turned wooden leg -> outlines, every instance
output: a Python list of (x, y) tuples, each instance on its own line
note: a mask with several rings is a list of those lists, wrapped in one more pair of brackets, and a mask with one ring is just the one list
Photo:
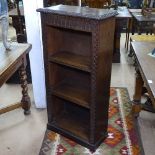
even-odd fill
[(26, 70), (25, 69), (25, 65), (23, 64), (20, 68), (19, 72), (20, 76), (22, 91), (22, 100), (21, 101), (22, 107), (24, 110), (24, 114), (26, 115), (30, 114), (30, 109), (31, 103), (30, 98), (28, 94), (27, 79)]
[(141, 98), (143, 86), (144, 83), (140, 73), (139, 70), (136, 70), (136, 75), (135, 86), (135, 90), (133, 98), (133, 105), (132, 110), (135, 117), (138, 117), (139, 115), (140, 110), (141, 112)]

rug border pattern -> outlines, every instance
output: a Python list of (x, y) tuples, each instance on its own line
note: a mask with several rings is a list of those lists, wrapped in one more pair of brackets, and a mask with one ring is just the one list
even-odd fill
[[(132, 135), (130, 135), (130, 131), (127, 129), (129, 129), (128, 127), (127, 118), (126, 118), (128, 115), (125, 110), (121, 103), (124, 103), (124, 101), (129, 103), (130, 102), (131, 102), (128, 91), (126, 87), (111, 87), (112, 89), (114, 88), (116, 92), (118, 99), (118, 105), (121, 117), (123, 124), (124, 136), (125, 138), (123, 139), (127, 142), (126, 143), (128, 150), (128, 155), (144, 155), (144, 151), (142, 145), (141, 138), (139, 137), (140, 133), (139, 131), (140, 131), (138, 127), (139, 127), (137, 123), (138, 122), (134, 117), (130, 120), (132, 120), (133, 118), (134, 128), (136, 131), (137, 132), (138, 130), (138, 137), (136, 136), (138, 142), (139, 150), (138, 148), (139, 152), (138, 154), (134, 154), (133, 147), (132, 138), (131, 140)], [(47, 137), (48, 130), (46, 130), (46, 133), (43, 140), (42, 147), (44, 142), (44, 141)], [(54, 144), (55, 145), (59, 143), (60, 135), (59, 136), (57, 140)], [(55, 150), (51, 151), (50, 155), (53, 155), (55, 151), (56, 154), (56, 150), (54, 151)], [(40, 155), (45, 155), (41, 150), (41, 148), (39, 154)], [(92, 155), (95, 153), (91, 154), (93, 153), (90, 154)], [(122, 97), (123, 95), (123, 99)], [(127, 95), (124, 95), (125, 94)]]

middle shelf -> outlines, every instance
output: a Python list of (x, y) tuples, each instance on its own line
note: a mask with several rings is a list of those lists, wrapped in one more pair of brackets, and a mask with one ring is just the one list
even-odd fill
[(52, 95), (54, 95), (61, 98), (77, 104), (86, 108), (90, 108), (89, 104), (90, 100), (90, 90), (88, 86), (84, 86), (84, 83), (83, 86), (80, 82), (79, 83), (77, 79), (75, 80), (76, 79), (72, 80), (75, 82), (68, 81), (70, 80), (65, 80), (58, 85), (52, 92)]
[(69, 52), (64, 51), (62, 52), (58, 52), (54, 54), (51, 57), (50, 55), (49, 61), (63, 65), (74, 68), (82, 70), (87, 72), (91, 72), (90, 65), (90, 56), (83, 56), (79, 55)]

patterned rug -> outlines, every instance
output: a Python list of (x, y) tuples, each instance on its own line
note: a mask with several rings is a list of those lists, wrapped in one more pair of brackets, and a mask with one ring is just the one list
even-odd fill
[(142, 150), (142, 146), (139, 144), (141, 144), (138, 138), (139, 136), (137, 130), (135, 126), (135, 121), (131, 114), (131, 105), (127, 89), (125, 88), (111, 88), (110, 93), (110, 101), (108, 131), (108, 136), (106, 139), (98, 148), (94, 153), (92, 153), (86, 148), (60, 135), (48, 130), (45, 132), (45, 136), (40, 151), (40, 155), (141, 155)]

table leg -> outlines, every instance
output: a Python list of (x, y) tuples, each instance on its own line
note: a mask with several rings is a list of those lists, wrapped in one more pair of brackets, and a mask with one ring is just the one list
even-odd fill
[(26, 66), (24, 64), (23, 62), (23, 64), (20, 68), (19, 73), (21, 82), (22, 92), (22, 100), (21, 101), (22, 107), (24, 110), (24, 114), (26, 115), (30, 114), (30, 109), (31, 103), (30, 98), (28, 94), (27, 80), (26, 69), (25, 71)]
[(129, 40), (130, 34), (132, 27), (132, 19), (129, 18), (127, 22), (126, 35), (125, 47), (128, 52)]
[(120, 19), (116, 19), (115, 29), (114, 38), (114, 42), (113, 57), (113, 63), (120, 63), (120, 41), (121, 33), (121, 29), (120, 24), (121, 26), (121, 20)]
[(141, 35), (142, 31), (142, 23), (141, 22), (137, 22), (137, 27), (138, 35)]
[(135, 90), (133, 98), (133, 105), (132, 110), (135, 117), (138, 117), (139, 115), (140, 110), (141, 112), (141, 98), (143, 86), (144, 83), (140, 73), (138, 69), (136, 69), (136, 75), (135, 86)]
[(120, 34), (115, 32), (114, 39), (114, 45), (113, 58), (112, 62), (115, 63), (120, 63), (120, 39), (121, 35)]
[(136, 29), (137, 23), (135, 18), (133, 16), (132, 21), (131, 34), (134, 35), (136, 31)]

